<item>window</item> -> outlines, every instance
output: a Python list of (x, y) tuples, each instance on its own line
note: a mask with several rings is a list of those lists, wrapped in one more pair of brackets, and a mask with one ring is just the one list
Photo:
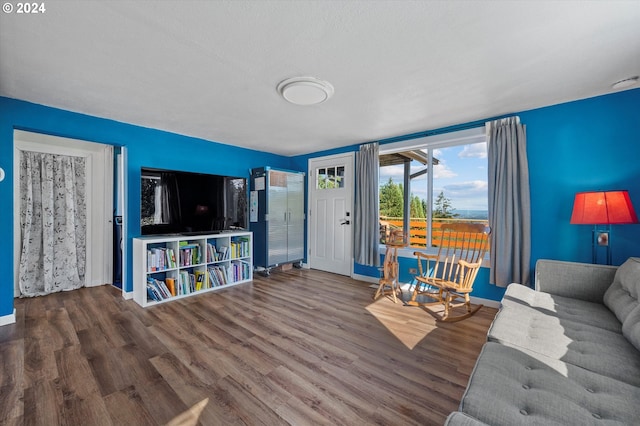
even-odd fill
[(317, 176), (316, 187), (318, 189), (327, 189), (344, 188), (345, 182), (344, 183), (345, 175), (344, 177), (345, 170), (345, 166), (337, 166), (339, 167), (318, 168), (316, 175)]
[(411, 247), (426, 248), (433, 246), (434, 237), (438, 237), (438, 230), (442, 224), (458, 221), (488, 223), (488, 193), (486, 140), (484, 134), (484, 128), (480, 128), (380, 146), (380, 181), (379, 186), (381, 243), (385, 242), (391, 230), (400, 228), (408, 238)]

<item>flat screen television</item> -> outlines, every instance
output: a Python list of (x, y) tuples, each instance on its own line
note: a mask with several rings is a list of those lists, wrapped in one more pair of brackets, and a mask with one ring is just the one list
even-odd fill
[(170, 234), (174, 233), (189, 234), (202, 234), (220, 231), (247, 229), (247, 178), (151, 168), (141, 168), (141, 235)]

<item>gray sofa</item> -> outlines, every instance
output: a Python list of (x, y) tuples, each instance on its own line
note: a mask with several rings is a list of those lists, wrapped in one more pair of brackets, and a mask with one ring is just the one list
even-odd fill
[(476, 363), (458, 410), (447, 418), (446, 425), (640, 425), (640, 258), (630, 258), (620, 267), (542, 260), (536, 263), (535, 290), (518, 284), (511, 284), (504, 295), (501, 308), (489, 330), (487, 340)]

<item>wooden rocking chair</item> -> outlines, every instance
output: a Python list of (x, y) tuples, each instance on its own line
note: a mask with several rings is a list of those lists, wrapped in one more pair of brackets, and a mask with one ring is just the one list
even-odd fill
[[(411, 297), (407, 304), (413, 306), (422, 306), (439, 321), (455, 322), (468, 318), (475, 314), (484, 305), (471, 306), (469, 295), (478, 271), (489, 245), (488, 238), (490, 230), (485, 224), (460, 223), (442, 224), (441, 235), (438, 242), (438, 255), (430, 255), (420, 252), (413, 252), (417, 258), (419, 275), (415, 277), (417, 281)], [(462, 305), (466, 306), (466, 313), (452, 316), (451, 309)], [(444, 305), (444, 313), (440, 314), (429, 308), (435, 305)], [(419, 301), (417, 297), (425, 295), (434, 300), (426, 302)], [(453, 301), (459, 298), (464, 298), (464, 303), (454, 305)]]

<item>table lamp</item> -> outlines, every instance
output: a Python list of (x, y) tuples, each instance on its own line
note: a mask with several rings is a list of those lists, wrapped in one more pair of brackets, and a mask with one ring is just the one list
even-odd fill
[[(619, 224), (634, 224), (639, 223), (627, 190), (617, 190), (615, 191), (603, 191), (581, 192), (576, 194), (570, 224), (586, 224), (593, 225), (592, 246), (592, 262), (597, 264), (597, 246), (605, 246), (607, 251), (607, 265), (611, 264), (610, 234), (611, 230), (610, 225)], [(598, 225), (606, 225), (605, 229), (598, 229)]]

